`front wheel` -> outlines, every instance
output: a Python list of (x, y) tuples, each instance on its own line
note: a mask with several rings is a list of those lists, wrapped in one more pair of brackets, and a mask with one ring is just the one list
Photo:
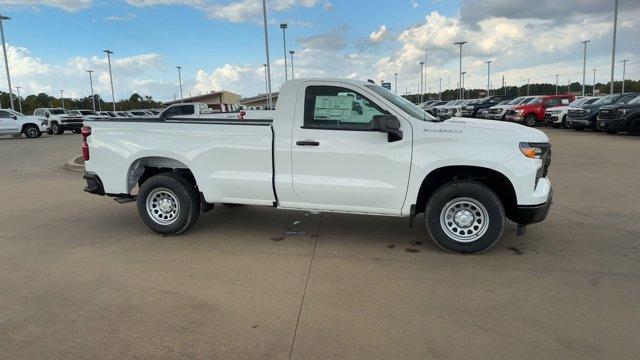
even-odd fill
[(27, 138), (35, 138), (40, 137), (42, 133), (41, 132), (36, 125), (28, 125), (24, 128), (23, 132)]
[(59, 125), (57, 122), (53, 122), (51, 125), (51, 129), (52, 133), (56, 135), (60, 135), (64, 133), (64, 131)]
[(525, 117), (523, 121), (524, 125), (531, 127), (533, 127), (536, 125), (537, 121), (537, 117), (534, 115), (529, 115)]
[(566, 115), (564, 115), (561, 122), (561, 127), (565, 129), (569, 128), (568, 127), (566, 121)]
[(472, 181), (461, 180), (446, 184), (439, 188), (429, 199), (425, 212), (425, 220), (427, 231), (436, 244), (446, 250), (457, 253), (480, 253), (488, 250), (495, 244), (502, 234), (505, 222), (505, 214), (503, 205), (495, 193), (485, 185)]
[(138, 213), (142, 220), (152, 231), (165, 235), (178, 235), (186, 231), (193, 226), (199, 217), (201, 210), (200, 201), (196, 186), (180, 175), (175, 173), (162, 173), (154, 176), (145, 181), (140, 188), (137, 201)]
[(637, 118), (633, 120), (629, 123), (628, 132), (628, 134), (634, 136), (640, 136), (640, 119), (638, 118)]

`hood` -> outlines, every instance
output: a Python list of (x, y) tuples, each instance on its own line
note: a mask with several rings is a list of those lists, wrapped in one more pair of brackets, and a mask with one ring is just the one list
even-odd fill
[(524, 104), (522, 105), (516, 105), (511, 108), (512, 109), (516, 110), (530, 108), (534, 108), (539, 106), (542, 104)]
[(568, 107), (568, 105), (563, 105), (559, 106), (556, 106), (547, 108), (547, 111), (562, 110), (567, 109)]
[(539, 130), (515, 123), (501, 121), (487, 120), (483, 120), (471, 118), (454, 117), (442, 122), (447, 125), (458, 126), (462, 128), (472, 128), (507, 133), (513, 135), (519, 139), (518, 141), (534, 142), (549, 143), (549, 138), (545, 133)]

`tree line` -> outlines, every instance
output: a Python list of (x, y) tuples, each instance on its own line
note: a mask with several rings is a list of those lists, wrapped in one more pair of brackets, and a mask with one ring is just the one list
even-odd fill
[[(492, 89), (491, 95), (501, 95), (505, 94), (511, 97), (523, 96), (527, 95), (527, 84), (517, 86), (509, 86)], [(555, 94), (555, 84), (547, 83), (533, 83), (529, 85), (529, 95), (548, 95)], [(565, 83), (564, 85), (558, 84), (558, 93), (569, 93), (580, 94), (582, 90), (582, 84), (578, 82), (574, 82), (569, 85)], [(486, 96), (486, 88), (484, 89), (465, 89), (465, 98), (470, 99), (480, 98)], [(449, 89), (442, 92), (441, 97), (443, 101), (455, 100), (459, 98), (459, 90), (455, 89)], [(640, 81), (629, 80), (625, 80), (625, 92), (640, 92)], [(596, 91), (596, 96), (610, 93), (610, 82), (606, 83), (598, 83), (595, 85)], [(416, 103), (420, 102), (420, 94), (402, 95), (410, 101)], [(438, 98), (438, 93), (424, 93), (421, 99), (425, 100)], [(622, 81), (616, 81), (614, 84), (614, 92), (618, 93), (622, 91)], [(593, 85), (586, 85), (586, 94), (590, 96), (593, 92)]]
[[(59, 108), (63, 107), (62, 100), (44, 93), (40, 93), (36, 95), (29, 95), (25, 97), (20, 96), (20, 101), (22, 109), (22, 113), (26, 115), (31, 115), (36, 108)], [(138, 109), (161, 108), (161, 102), (155, 100), (149, 95), (142, 96), (134, 92), (128, 99), (121, 100), (116, 102), (116, 109), (120, 111)], [(85, 109), (89, 110), (93, 109), (91, 96), (87, 96), (80, 98), (64, 98), (64, 108), (70, 110), (81, 109)], [(96, 110), (100, 110), (108, 111), (113, 110), (112, 102), (105, 102), (100, 96), (96, 94), (95, 99)], [(0, 104), (2, 108), (10, 108), (9, 93), (4, 92), (0, 92)], [(14, 110), (19, 111), (19, 103), (16, 95), (14, 92)]]

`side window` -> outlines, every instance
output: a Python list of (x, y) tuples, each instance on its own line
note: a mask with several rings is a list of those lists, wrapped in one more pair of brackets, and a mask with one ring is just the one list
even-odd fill
[(194, 113), (194, 106), (192, 105), (183, 105), (178, 107), (178, 114), (175, 115), (193, 115)]
[(562, 99), (561, 101), (562, 105), (568, 105), (570, 103), (569, 99)]
[(10, 118), (10, 114), (8, 112), (4, 111), (0, 111), (0, 118)]
[(360, 94), (352, 90), (344, 88), (331, 86), (308, 86), (305, 93), (304, 127), (313, 128), (356, 130), (368, 130), (374, 116), (386, 114), (386, 112), (369, 100)]

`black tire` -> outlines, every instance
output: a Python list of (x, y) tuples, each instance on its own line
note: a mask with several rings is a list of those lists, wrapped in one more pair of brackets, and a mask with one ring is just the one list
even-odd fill
[(640, 136), (640, 118), (637, 118), (630, 121), (628, 129), (628, 134), (634, 136)]
[[(491, 248), (502, 235), (505, 222), (505, 214), (504, 207), (497, 195), (491, 189), (484, 185), (473, 181), (460, 180), (448, 183), (440, 187), (429, 199), (425, 211), (425, 222), (428, 233), (437, 245), (446, 250), (457, 253), (467, 253), (471, 254), (484, 252)], [(471, 225), (465, 228), (471, 233), (477, 227), (477, 232), (470, 237), (462, 240), (453, 238), (450, 232), (466, 232), (463, 228), (456, 228), (456, 223), (447, 221), (446, 209), (456, 209), (459, 202), (471, 202), (471, 207), (461, 206), (459, 211), (475, 212), (472, 216)], [(481, 218), (486, 218), (487, 221), (479, 222)], [(484, 209), (474, 207), (480, 204)], [(463, 233), (463, 237), (468, 235)]]
[(566, 115), (564, 115), (562, 119), (561, 124), (560, 124), (562, 128), (567, 129), (568, 127), (566, 123)]
[(36, 138), (41, 137), (42, 133), (36, 125), (30, 124), (25, 126), (23, 130), (23, 134), (28, 138)]
[(59, 126), (57, 122), (52, 122), (50, 126), (50, 128), (53, 134), (58, 135), (60, 135), (64, 133), (64, 130)]
[(534, 127), (537, 123), (537, 118), (535, 115), (531, 114), (529, 115), (527, 115), (523, 120), (523, 124), (526, 126), (530, 127)]
[[(137, 201), (138, 213), (145, 225), (155, 232), (164, 235), (178, 235), (190, 229), (199, 218), (201, 211), (201, 206), (199, 197), (197, 187), (184, 177), (175, 173), (162, 173), (154, 176), (145, 181), (142, 185), (139, 192)], [(167, 216), (166, 224), (160, 223), (157, 217), (162, 217), (163, 215), (159, 206), (154, 208), (153, 205), (156, 204), (162, 205), (162, 193), (168, 193), (177, 203), (177, 209), (175, 215), (168, 211)], [(152, 212), (156, 209), (156, 219), (147, 211), (148, 203)], [(173, 203), (169, 198), (168, 203)]]

